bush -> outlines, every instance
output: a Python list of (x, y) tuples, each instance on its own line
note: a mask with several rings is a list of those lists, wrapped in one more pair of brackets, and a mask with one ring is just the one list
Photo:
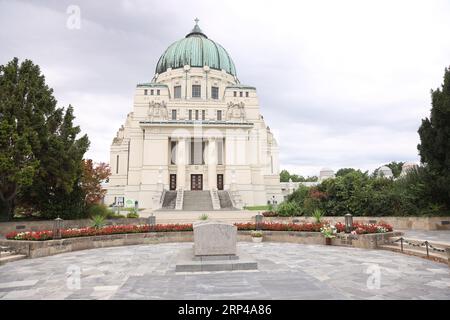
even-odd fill
[(258, 238), (263, 237), (263, 235), (262, 231), (254, 230), (252, 231), (251, 232), (251, 236), (254, 237)]
[(93, 216), (91, 220), (91, 227), (98, 229), (102, 228), (105, 224), (105, 219), (104, 217), (100, 215), (95, 215), (97, 216)]
[(90, 205), (87, 209), (87, 212), (89, 217), (100, 216), (107, 218), (111, 211), (104, 205), (102, 204), (92, 204), (94, 205)]
[(117, 214), (116, 212), (110, 211), (109, 210), (107, 217), (105, 218), (110, 219), (120, 219), (128, 217), (122, 214)]
[(292, 216), (301, 215), (301, 209), (299, 205), (295, 202), (290, 202), (284, 201), (286, 202), (283, 202), (277, 207), (276, 212), (281, 216)]
[[(407, 174), (396, 179), (387, 179), (356, 170), (350, 171), (333, 179), (328, 179), (313, 187), (301, 186), (287, 198), (287, 203), (293, 203), (299, 206), (299, 213), (313, 216), (315, 210), (322, 210), (329, 216), (342, 216), (349, 213), (355, 216), (424, 216), (429, 215), (438, 216), (450, 214), (443, 201), (437, 201), (434, 193), (438, 188), (435, 180), (426, 167), (419, 167), (413, 170), (409, 170)], [(291, 215), (293, 209), (282, 203), (280, 215)]]
[(321, 219), (324, 214), (324, 212), (323, 211), (319, 209), (315, 209), (313, 212), (312, 217), (314, 217), (316, 223), (320, 223), (321, 221)]
[(136, 212), (131, 212), (127, 214), (126, 217), (129, 218), (139, 218), (139, 214)]
[(127, 214), (127, 218), (139, 218), (139, 214), (137, 210), (134, 208), (131, 209), (133, 210), (129, 210), (131, 211)]

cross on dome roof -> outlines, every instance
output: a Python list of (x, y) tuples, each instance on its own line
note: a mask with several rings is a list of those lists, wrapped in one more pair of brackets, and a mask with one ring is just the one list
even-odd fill
[(195, 25), (191, 32), (186, 35), (186, 38), (190, 36), (196, 35), (205, 36), (203, 37), (208, 38), (202, 31), (198, 25), (199, 20), (200, 19), (196, 18), (193, 20), (195, 21)]

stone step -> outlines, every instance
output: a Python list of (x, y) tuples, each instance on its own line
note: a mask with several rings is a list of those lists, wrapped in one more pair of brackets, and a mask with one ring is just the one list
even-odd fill
[(4, 257), (13, 255), (15, 253), (12, 251), (1, 251), (0, 254), (0, 258), (3, 258)]
[(184, 191), (183, 210), (199, 210), (197, 211), (213, 210), (212, 202), (210, 192), (208, 191)]
[(6, 264), (6, 263), (15, 261), (23, 259), (27, 258), (26, 257), (26, 255), (18, 254), (12, 254), (14, 255), (3, 256), (3, 254), (0, 258), (0, 265)]
[[(402, 253), (410, 255), (416, 256), (424, 258), (427, 258), (426, 249), (417, 247), (412, 247), (406, 244), (404, 244), (403, 248), (403, 252), (401, 251), (401, 247), (400, 244), (383, 244), (378, 246), (380, 249), (392, 251), (396, 252), (402, 252)], [(429, 259), (445, 263), (447, 263), (448, 259), (448, 258), (445, 252), (440, 252), (434, 251), (430, 249), (429, 252)]]

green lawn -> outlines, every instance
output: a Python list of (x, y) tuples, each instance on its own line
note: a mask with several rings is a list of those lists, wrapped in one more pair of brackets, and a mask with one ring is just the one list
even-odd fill
[(261, 205), (257, 206), (247, 206), (243, 208), (246, 210), (252, 210), (256, 211), (261, 210), (269, 210), (269, 206), (267, 205)]

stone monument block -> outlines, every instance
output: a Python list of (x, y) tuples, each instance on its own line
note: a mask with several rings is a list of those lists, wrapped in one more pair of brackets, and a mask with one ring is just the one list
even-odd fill
[(225, 255), (236, 255), (237, 228), (235, 225), (223, 222), (215, 221), (200, 221), (193, 224), (194, 238), (194, 256)]

